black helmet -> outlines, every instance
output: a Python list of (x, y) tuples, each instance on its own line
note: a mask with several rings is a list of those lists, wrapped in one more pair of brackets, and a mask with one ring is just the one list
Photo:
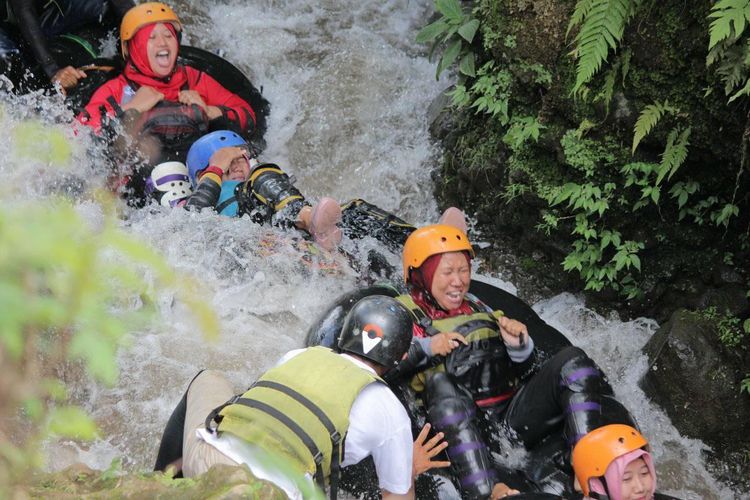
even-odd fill
[(389, 369), (394, 367), (400, 362), (410, 345), (412, 336), (412, 315), (400, 302), (391, 297), (380, 295), (372, 295), (359, 300), (350, 311), (346, 317), (339, 339), (338, 345), (341, 351), (352, 353), (375, 362)]

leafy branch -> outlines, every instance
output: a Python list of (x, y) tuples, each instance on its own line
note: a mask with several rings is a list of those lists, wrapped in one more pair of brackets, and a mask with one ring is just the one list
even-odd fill
[(475, 56), (470, 46), (473, 41), (479, 26), (479, 22), (468, 9), (464, 9), (458, 0), (435, 0), (435, 7), (441, 15), (439, 19), (420, 30), (416, 37), (417, 43), (432, 43), (430, 50), (430, 59), (438, 47), (442, 45), (447, 47), (439, 59), (436, 74), (436, 80), (444, 70), (452, 65), (455, 61), (459, 59), (459, 72), (470, 77), (476, 76), (475, 67)]

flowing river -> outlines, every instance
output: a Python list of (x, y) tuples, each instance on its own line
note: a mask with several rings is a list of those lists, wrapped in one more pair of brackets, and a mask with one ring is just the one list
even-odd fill
[[(427, 107), (452, 82), (448, 79), (435, 80), (435, 64), (426, 59), (426, 47), (414, 43), (415, 34), (433, 14), (433, 0), (383, 0), (376, 2), (333, 0), (248, 0), (227, 2), (173, 1), (186, 26), (183, 42), (219, 53), (247, 74), (272, 105), (263, 159), (277, 163), (295, 176), (300, 189), (313, 201), (325, 195), (340, 199), (363, 198), (416, 224), (434, 222), (438, 215), (430, 173), (442, 153), (428, 134)], [(355, 273), (310, 272), (300, 265), (300, 255), (289, 245), (273, 251), (258, 251), (269, 235), (280, 231), (241, 220), (163, 209), (126, 210), (123, 227), (161, 252), (178, 273), (194, 274), (195, 291), (218, 312), (222, 333), (216, 342), (206, 342), (186, 307), (167, 292), (157, 292), (162, 321), (158, 328), (134, 331), (117, 357), (122, 376), (115, 387), (107, 388), (82, 380), (74, 381), (74, 396), (99, 422), (103, 437), (94, 443), (57, 442), (48, 446), (49, 468), (58, 469), (79, 461), (104, 470), (115, 457), (123, 457), (125, 470), (140, 471), (152, 468), (163, 427), (190, 379), (202, 367), (224, 370), (238, 390), (246, 387), (285, 352), (301, 346), (308, 326), (338, 295), (359, 285)], [(640, 350), (659, 325), (647, 318), (623, 323), (614, 313), (606, 318), (590, 311), (578, 296), (564, 294), (533, 304), (540, 316), (588, 352), (608, 374), (619, 398), (631, 409), (654, 448), (660, 491), (687, 499), (733, 498), (738, 496), (710, 476), (701, 457), (702, 443), (679, 435), (663, 412), (649, 401), (636, 384), (648, 366)], [(31, 197), (54, 191), (78, 194), (81, 182), (89, 187), (105, 183), (100, 151), (84, 133), (74, 136), (67, 125), (72, 117), (62, 109), (61, 98), (37, 95), (19, 99), (3, 93), (0, 123), (7, 130), (42, 109), (46, 122), (69, 137), (76, 171), (61, 173), (25, 160), (11, 142), (0, 143), (1, 174), (16, 187), (13, 195), (4, 187), (1, 195)], [(77, 201), (81, 213), (94, 223), (102, 216), (95, 204)], [(502, 279), (507, 270), (497, 268), (492, 276), (479, 277), (514, 292), (516, 287)], [(392, 264), (399, 266), (399, 256), (388, 254)]]

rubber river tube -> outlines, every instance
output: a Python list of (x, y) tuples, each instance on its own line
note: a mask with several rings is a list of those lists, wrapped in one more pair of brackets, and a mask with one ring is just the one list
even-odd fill
[[(583, 498), (580, 494), (571, 493), (573, 481), (571, 473), (563, 464), (563, 455), (568, 450), (561, 432), (550, 436), (528, 451), (523, 469), (518, 471), (519, 481), (538, 491), (527, 491), (511, 498), (518, 499), (538, 499)], [(547, 357), (571, 344), (564, 335), (541, 319), (530, 306), (514, 295), (490, 284), (477, 280), (471, 280), (470, 292), (494, 310), (502, 310), (507, 316), (524, 322), (538, 349)], [(320, 345), (334, 347), (348, 311), (363, 297), (378, 294), (395, 297), (402, 293), (396, 286), (387, 283), (354, 290), (341, 296), (313, 322), (307, 333), (305, 346)], [(356, 495), (376, 495), (378, 490), (373, 463), (368, 460), (343, 470), (342, 487)], [(437, 469), (434, 474), (424, 474), (419, 477), (416, 485), (418, 498), (438, 498), (442, 493), (453, 499), (457, 491), (446, 490), (442, 483), (455, 480), (447, 469)], [(404, 386), (393, 388), (412, 418), (413, 432), (416, 437), (425, 418), (423, 411), (416, 402), (413, 392)], [(676, 498), (657, 493), (655, 499), (667, 500)], [(502, 459), (502, 450), (493, 450)], [(555, 493), (542, 493), (549, 490)]]

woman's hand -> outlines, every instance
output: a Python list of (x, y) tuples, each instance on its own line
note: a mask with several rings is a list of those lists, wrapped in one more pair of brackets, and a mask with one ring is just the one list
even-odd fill
[(122, 106), (123, 112), (132, 109), (142, 113), (150, 110), (165, 98), (163, 94), (152, 87), (146, 86), (141, 86), (136, 92), (132, 99), (126, 104)]
[(200, 106), (206, 113), (210, 121), (219, 117), (223, 114), (222, 113), (221, 109), (215, 106), (207, 105), (198, 92), (193, 90), (184, 90), (179, 92), (178, 98), (179, 102), (189, 106), (194, 104)]
[(433, 436), (430, 440), (425, 442), (431, 427), (428, 422), (422, 429), (419, 435), (413, 445), (413, 478), (424, 472), (433, 468), (441, 468), (450, 466), (450, 461), (434, 461), (431, 459), (444, 450), (448, 445), (447, 441), (443, 441), (444, 434), (440, 432)]
[(520, 491), (513, 489), (509, 487), (504, 483), (496, 483), (493, 488), (490, 498), (492, 500), (496, 500), (514, 495), (520, 494)]
[(59, 83), (63, 89), (68, 90), (76, 86), (79, 80), (87, 77), (85, 72), (71, 66), (67, 66), (60, 69), (55, 73), (51, 79), (52, 83)]
[(516, 347), (522, 347), (526, 344), (528, 336), (528, 331), (526, 325), (517, 320), (511, 319), (505, 316), (501, 316), (498, 320), (501, 336), (506, 344)]
[(203, 99), (197, 91), (191, 90), (183, 90), (179, 92), (178, 101), (183, 104), (189, 106), (194, 104), (197, 105), (206, 111), (207, 106)]
[(459, 346), (459, 342), (467, 346), (468, 344), (464, 336), (456, 332), (446, 332), (432, 336), (430, 342), (432, 354), (433, 356), (438, 355), (444, 356), (448, 354), (453, 350)]
[(246, 153), (246, 149), (239, 147), (223, 147), (213, 153), (209, 160), (209, 165), (218, 166), (225, 174), (232, 163), (235, 159), (242, 158)]

